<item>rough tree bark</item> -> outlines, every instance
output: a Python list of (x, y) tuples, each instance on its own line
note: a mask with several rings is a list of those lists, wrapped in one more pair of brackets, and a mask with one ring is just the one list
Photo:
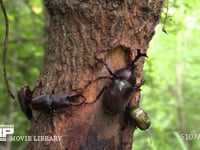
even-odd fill
[[(40, 95), (46, 93), (81, 93), (86, 97), (88, 102), (94, 100), (102, 88), (111, 82), (107, 79), (94, 80), (98, 77), (109, 75), (107, 71), (103, 65), (98, 65), (94, 58), (95, 55), (104, 60), (113, 71), (123, 68), (134, 59), (138, 48), (144, 53), (147, 50), (149, 42), (154, 34), (154, 30), (159, 21), (164, 0), (81, 0), (44, 0), (45, 5), (48, 10), (50, 17), (50, 27), (48, 35), (48, 45), (45, 54), (43, 69), (35, 87), (34, 96)], [(57, 135), (62, 136), (62, 140), (57, 142), (29, 142), (28, 148), (37, 150), (40, 149), (83, 150), (130, 150), (133, 139), (132, 135), (135, 127), (131, 124), (127, 124), (122, 120), (125, 116), (121, 114), (114, 116), (105, 113), (101, 104), (101, 97), (96, 103), (90, 104), (85, 104), (75, 107), (67, 107), (56, 113), (43, 113), (34, 111), (34, 118), (32, 121), (32, 125), (29, 131), (29, 135), (36, 136), (41, 135), (52, 136)], [(139, 60), (135, 73), (137, 77), (137, 83), (141, 82), (141, 76), (143, 68), (144, 59)], [(138, 105), (140, 92), (135, 90), (130, 105)]]

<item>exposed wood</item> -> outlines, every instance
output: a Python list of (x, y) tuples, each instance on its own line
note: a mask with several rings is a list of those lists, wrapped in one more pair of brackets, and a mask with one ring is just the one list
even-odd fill
[[(94, 80), (98, 77), (109, 75), (104, 66), (95, 61), (94, 56), (103, 59), (113, 71), (123, 68), (134, 59), (138, 48), (144, 53), (147, 50), (149, 42), (153, 36), (155, 27), (159, 22), (161, 10), (163, 4), (163, 0), (122, 0), (113, 0), (109, 1), (105, 0), (91, 0), (82, 2), (77, 0), (45, 0), (44, 2), (50, 14), (50, 30), (48, 36), (48, 45), (45, 54), (43, 69), (36, 85), (34, 96), (46, 93), (81, 93), (87, 98), (87, 102), (94, 100), (102, 88), (111, 82), (107, 79)], [(76, 107), (68, 107), (56, 113), (46, 113), (34, 112), (34, 118), (31, 129), (29, 131), (29, 135), (41, 135), (52, 136), (57, 135), (62, 136), (62, 140), (57, 142), (31, 142), (27, 145), (29, 149), (37, 149), (86, 150), (130, 150), (132, 143), (132, 136), (134, 129), (134, 125), (130, 124), (126, 121), (126, 117), (123, 113), (116, 116), (105, 113), (102, 107), (100, 98), (96, 103), (90, 104), (86, 104)], [(136, 69), (137, 83), (141, 82), (141, 78), (144, 60), (140, 59)], [(136, 91), (133, 95), (130, 105), (138, 105), (140, 92)]]

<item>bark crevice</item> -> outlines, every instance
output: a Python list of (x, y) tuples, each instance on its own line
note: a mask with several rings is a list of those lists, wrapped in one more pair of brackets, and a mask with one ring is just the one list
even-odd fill
[[(50, 29), (48, 35), (48, 44), (45, 54), (45, 58), (42, 72), (35, 87), (34, 96), (47, 93), (65, 93), (69, 94), (76, 93), (81, 93), (87, 98), (87, 102), (95, 99), (99, 92), (105, 85), (111, 82), (107, 79), (94, 80), (98, 77), (109, 75), (104, 66), (97, 64), (94, 55), (102, 59), (108, 64), (112, 72), (125, 67), (133, 60), (137, 53), (137, 49), (140, 49), (143, 53), (146, 52), (149, 43), (155, 31), (155, 27), (158, 23), (160, 16), (163, 0), (134, 0), (115, 0), (111, 1), (103, 0), (91, 0), (82, 2), (78, 0), (43, 0), (50, 14)], [(44, 141), (36, 143), (31, 142), (27, 145), (29, 149), (45, 148), (49, 149), (90, 150), (96, 149), (117, 150), (121, 149), (126, 150), (130, 150), (132, 143), (132, 134), (134, 129), (133, 125), (126, 121), (124, 113), (112, 116), (104, 112), (102, 105), (102, 95), (97, 102), (92, 104), (84, 104), (77, 107), (67, 107), (60, 112), (47, 114), (43, 113), (36, 123), (33, 123), (28, 135), (58, 135), (62, 136), (62, 140), (58, 142), (51, 142), (46, 145)], [(141, 79), (142, 70), (144, 61), (141, 59), (137, 64), (137, 68), (135, 71), (138, 83)], [(139, 101), (139, 91), (134, 91), (130, 105), (138, 105)]]

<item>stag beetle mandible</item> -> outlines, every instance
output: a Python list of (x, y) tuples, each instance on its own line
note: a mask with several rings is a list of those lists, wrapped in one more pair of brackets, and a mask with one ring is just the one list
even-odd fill
[(140, 84), (136, 84), (136, 77), (134, 73), (134, 72), (136, 65), (136, 61), (141, 57), (147, 57), (146, 53), (142, 54), (139, 49), (138, 51), (137, 49), (137, 54), (134, 60), (125, 68), (119, 70), (113, 73), (106, 63), (100, 59), (99, 60), (96, 56), (95, 59), (100, 62), (105, 66), (109, 73), (112, 77), (108, 79), (110, 79), (112, 80), (110, 84), (106, 87), (103, 87), (103, 88), (98, 95), (96, 99), (97, 101), (103, 92), (103, 101), (102, 103), (105, 111), (110, 113), (112, 114), (116, 114), (120, 112), (125, 109), (125, 108), (128, 104), (130, 101), (133, 91), (140, 88), (140, 86), (144, 83), (143, 79)]
[[(30, 86), (23, 86), (18, 92), (18, 98), (21, 109), (30, 121), (32, 117), (32, 112), (31, 108), (38, 111), (48, 112), (52, 112), (67, 106), (75, 106), (83, 104), (85, 102), (85, 98), (85, 97), (80, 94), (74, 94), (70, 95), (64, 94), (46, 94), (40, 95), (36, 97), (32, 98), (32, 92), (29, 87)], [(83, 97), (84, 99), (84, 100), (78, 101), (73, 100), (79, 97)]]

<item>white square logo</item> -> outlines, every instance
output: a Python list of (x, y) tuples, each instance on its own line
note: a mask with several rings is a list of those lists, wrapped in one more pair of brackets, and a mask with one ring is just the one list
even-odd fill
[(0, 125), (0, 141), (6, 141), (7, 134), (8, 135), (10, 135), (14, 133), (14, 125)]

